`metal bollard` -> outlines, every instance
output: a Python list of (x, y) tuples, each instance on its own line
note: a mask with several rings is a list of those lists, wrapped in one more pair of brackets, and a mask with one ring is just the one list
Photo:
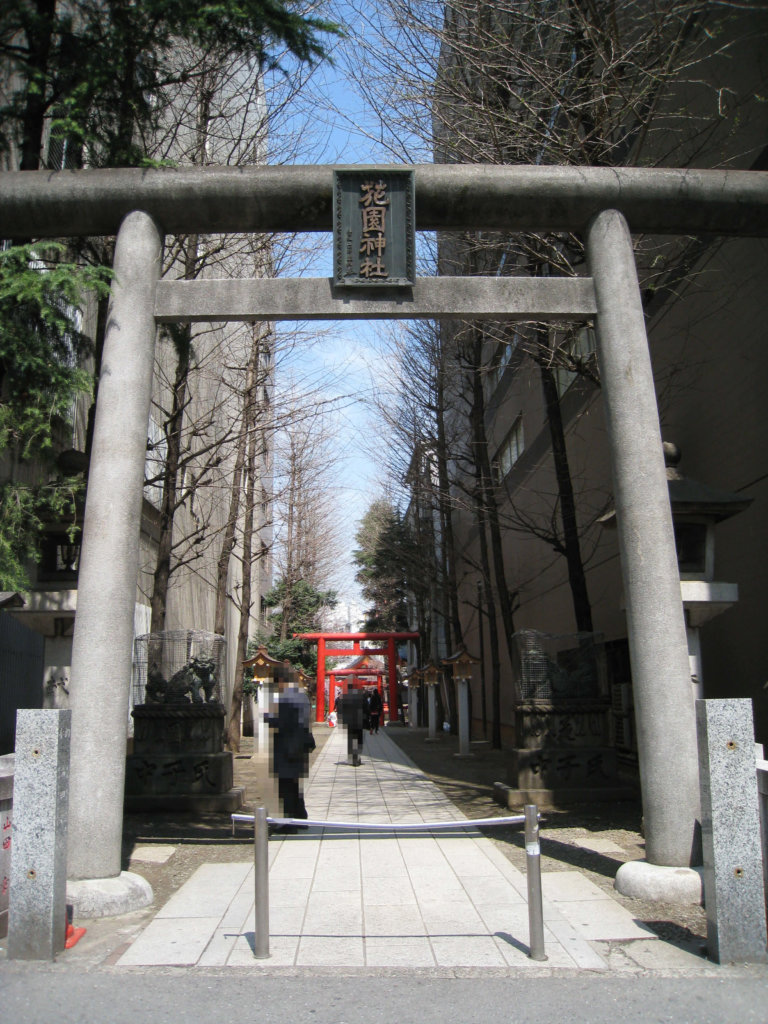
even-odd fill
[(254, 957), (260, 959), (269, 958), (269, 878), (267, 809), (259, 806), (254, 817), (254, 863), (255, 885), (255, 918)]
[(525, 805), (525, 828), (526, 868), (529, 920), (529, 957), (533, 960), (544, 961), (548, 959), (545, 953), (540, 857), (538, 810), (536, 805)]

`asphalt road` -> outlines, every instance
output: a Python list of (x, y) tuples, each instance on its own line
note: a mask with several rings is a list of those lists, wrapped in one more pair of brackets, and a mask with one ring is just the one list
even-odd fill
[(539, 1024), (543, 1022), (644, 1024), (662, 1022), (681, 1024), (768, 1024), (768, 973), (765, 968), (720, 968), (711, 975), (695, 977), (603, 976), (585, 973), (567, 977), (494, 977), (478, 971), (471, 976), (423, 976), (416, 972), (375, 974), (341, 970), (290, 972), (267, 976), (250, 970), (213, 971), (102, 970), (81, 972), (52, 965), (0, 962), (0, 1005), (3, 1021), (36, 1024), (179, 1024), (186, 1022), (256, 1022), (266, 1024), (445, 1024), (450, 1021), (465, 1024)]

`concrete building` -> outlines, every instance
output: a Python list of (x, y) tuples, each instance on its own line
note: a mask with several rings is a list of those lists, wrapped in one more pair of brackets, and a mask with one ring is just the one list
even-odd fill
[[(747, 696), (754, 700), (757, 740), (768, 743), (768, 665), (761, 633), (768, 586), (768, 551), (761, 537), (768, 506), (768, 484), (764, 465), (768, 431), (762, 409), (762, 381), (768, 368), (763, 309), (768, 273), (765, 241), (688, 239), (676, 248), (647, 237), (635, 239), (638, 264), (646, 283), (644, 302), (663, 436), (683, 453), (677, 470), (685, 478), (744, 499), (746, 507), (709, 531), (709, 565), (686, 564), (686, 530), (677, 531), (683, 588), (698, 580), (700, 601), (685, 602), (687, 620), (700, 647), (690, 655), (706, 697)], [(630, 767), (634, 758), (631, 684), (626, 623), (616, 537), (610, 526), (613, 497), (603, 405), (590, 326), (494, 325), (482, 325), (483, 430), (499, 521), (514, 631), (533, 630), (559, 637), (584, 631), (564, 553), (562, 502), (543, 381), (541, 339), (552, 354), (548, 369), (562, 422), (591, 627), (606, 642), (607, 670), (606, 696), (611, 706), (611, 741)], [(663, 113), (656, 130), (636, 144), (625, 162), (657, 166), (678, 165), (764, 170), (768, 165), (766, 109), (759, 96), (766, 80), (765, 15), (747, 11), (728, 24), (734, 36), (697, 67), (698, 82), (681, 82), (676, 94), (656, 98)], [(469, 448), (453, 462), (453, 525), (462, 641), (475, 656), (485, 651), (484, 669), (473, 676), (473, 705), (477, 730), (482, 686), (491, 689), (488, 622), (479, 630), (478, 591), (483, 575), (479, 523), (468, 500)], [(524, 273), (523, 245), (492, 236), (471, 242), (443, 236), (438, 259), (443, 273)], [(467, 159), (472, 121), (453, 92), (446, 116), (436, 115), (437, 160)], [(501, 671), (501, 736), (504, 746), (515, 746), (515, 707), (521, 684), (504, 639), (505, 623), (496, 603)], [(453, 427), (471, 394), (471, 377), (460, 351), (474, 325), (441, 324), (453, 344)], [(478, 122), (477, 159), (489, 159), (487, 122)], [(738, 585), (738, 601), (721, 600), (720, 582)], [(446, 46), (446, 75), (462, 57)], [(517, 253), (517, 266), (505, 268), (504, 250)], [(682, 122), (672, 116), (682, 98), (688, 117)], [(710, 104), (717, 95), (731, 97), (720, 110)], [(451, 136), (451, 124), (462, 124), (458, 141)], [(697, 524), (703, 528), (708, 514), (701, 508)], [(554, 156), (542, 152), (543, 162), (561, 162)], [(709, 523), (722, 520), (713, 507)], [(472, 32), (463, 21), (455, 31)]]
[[(218, 564), (230, 512), (238, 445), (242, 443), (243, 403), (249, 365), (254, 365), (249, 431), (259, 434), (255, 448), (250, 636), (263, 620), (262, 597), (272, 584), (272, 436), (273, 344), (269, 325), (194, 325), (185, 339), (168, 331), (159, 333), (152, 387), (152, 410), (147, 429), (146, 483), (140, 523), (141, 546), (134, 619), (135, 637), (158, 629), (215, 631)], [(79, 536), (70, 537), (67, 523), (51, 522), (46, 528), (40, 564), (29, 563), (30, 590), (16, 598), (9, 594), (0, 617), (0, 753), (12, 751), (16, 707), (68, 707), (73, 630), (77, 607)], [(204, 105), (192, 84), (178, 86), (170, 99), (153, 145), (153, 156), (185, 163), (257, 162), (265, 154), (265, 100), (258, 70), (231, 60), (225, 74), (209, 74)], [(164, 255), (164, 276), (174, 278), (265, 273), (271, 254), (262, 236), (230, 236), (168, 238)], [(235, 678), (242, 584), (242, 540), (249, 467), (241, 474), (234, 543), (228, 559), (224, 629), (227, 657), (221, 697), (227, 704)], [(90, 395), (82, 394), (73, 406), (70, 424), (61, 432), (58, 465), (69, 473), (87, 472)], [(153, 624), (152, 599), (161, 547), (167, 542), (168, 505), (163, 502), (172, 486), (172, 524), (164, 621)], [(87, 165), (87, 153), (47, 137), (40, 165), (55, 170)], [(182, 413), (176, 474), (166, 475), (175, 409)], [(100, 310), (92, 298), (82, 311), (82, 331), (95, 339)], [(2, 170), (18, 168), (18, 154), (13, 147), (3, 155)], [(1, 475), (20, 471), (7, 457), (0, 464)], [(14, 82), (0, 76), (0, 92), (12, 91)], [(225, 126), (235, 125), (239, 143), (234, 146)], [(188, 375), (179, 371), (188, 359)]]

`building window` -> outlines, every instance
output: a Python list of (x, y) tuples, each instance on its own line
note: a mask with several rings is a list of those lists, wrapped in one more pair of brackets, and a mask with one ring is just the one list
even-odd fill
[(81, 533), (79, 529), (72, 535), (63, 531), (46, 533), (41, 541), (41, 555), (37, 575), (38, 582), (46, 582), (70, 580), (77, 580), (79, 564), (81, 539)]
[(495, 481), (499, 484), (510, 471), (524, 450), (524, 442), (522, 414), (517, 419), (494, 457), (492, 465)]

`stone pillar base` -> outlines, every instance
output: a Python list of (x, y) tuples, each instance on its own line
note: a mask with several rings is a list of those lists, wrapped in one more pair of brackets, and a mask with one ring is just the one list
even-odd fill
[(74, 920), (117, 916), (141, 909), (152, 903), (154, 896), (151, 886), (143, 877), (123, 870), (118, 876), (102, 878), (67, 881), (66, 896), (67, 903), (72, 905)]
[(678, 867), (655, 865), (641, 860), (627, 862), (619, 868), (614, 883), (614, 888), (624, 896), (656, 902), (663, 902), (698, 905), (703, 904), (702, 868)]

